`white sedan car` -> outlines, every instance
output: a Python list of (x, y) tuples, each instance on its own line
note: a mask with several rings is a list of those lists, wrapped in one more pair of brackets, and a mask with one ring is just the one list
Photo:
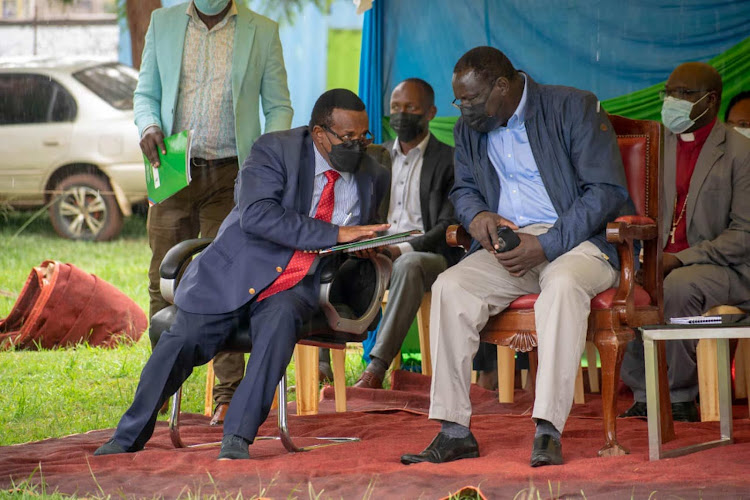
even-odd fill
[(133, 122), (133, 94), (137, 81), (137, 71), (120, 64), (78, 60), (70, 61), (36, 59), (24, 62), (0, 62), (0, 202), (16, 207), (48, 206), (51, 221), (57, 233), (66, 238), (89, 240), (108, 240), (117, 236), (122, 228), (123, 216), (131, 215), (131, 205), (146, 200), (144, 167), (137, 130)]

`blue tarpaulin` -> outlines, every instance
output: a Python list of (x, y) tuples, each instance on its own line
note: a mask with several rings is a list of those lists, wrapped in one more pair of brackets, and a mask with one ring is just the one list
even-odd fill
[[(475, 46), (491, 45), (505, 52), (517, 68), (527, 72), (540, 83), (568, 85), (592, 91), (602, 100), (618, 97), (663, 82), (676, 65), (686, 61), (706, 61), (735, 46), (750, 35), (750, 1), (666, 0), (610, 0), (588, 1), (558, 0), (470, 0), (459, 2), (444, 0), (375, 0), (373, 9), (366, 14), (362, 49), (360, 90), (367, 89), (368, 93), (361, 93), (376, 124), (382, 115), (376, 111), (381, 105), (386, 111), (390, 92), (395, 84), (408, 77), (421, 77), (435, 87), (438, 116), (456, 116), (458, 112), (449, 105), (453, 97), (450, 83), (454, 64), (464, 52)], [(378, 103), (374, 91), (379, 84), (381, 89)]]

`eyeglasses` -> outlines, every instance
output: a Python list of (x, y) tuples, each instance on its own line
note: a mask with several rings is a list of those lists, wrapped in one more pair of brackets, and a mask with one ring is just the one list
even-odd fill
[(470, 99), (463, 100), (456, 98), (450, 104), (456, 108), (456, 109), (461, 110), (472, 106), (476, 104), (482, 102), (479, 98), (484, 96), (484, 93)]
[(348, 135), (341, 136), (334, 131), (329, 127), (323, 124), (322, 128), (332, 134), (344, 144), (349, 144), (354, 142), (358, 142), (365, 146), (366, 146), (372, 143), (374, 139), (372, 133), (368, 130), (363, 133), (360, 137), (352, 137)]
[(659, 91), (658, 95), (659, 95), (660, 100), (664, 100), (668, 96), (683, 100), (687, 98), (693, 94), (705, 92), (710, 92), (703, 89), (688, 89), (680, 88), (672, 89), (666, 88)]
[(479, 94), (474, 97), (469, 99), (463, 100), (456, 98), (451, 102), (451, 105), (460, 110), (470, 107), (481, 102), (486, 101), (494, 88), (495, 82), (485, 91)]

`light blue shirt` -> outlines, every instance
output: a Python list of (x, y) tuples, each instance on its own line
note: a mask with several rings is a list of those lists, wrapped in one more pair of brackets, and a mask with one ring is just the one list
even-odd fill
[(558, 217), (540, 175), (539, 170), (530, 147), (524, 117), (527, 95), (526, 76), (522, 73), (524, 80), (524, 89), (519, 105), (505, 127), (500, 127), (488, 134), (488, 156), (498, 175), (500, 188), (500, 194), (497, 206), (497, 213), (521, 227), (536, 223), (554, 224)]
[[(360, 204), (357, 186), (355, 178), (353, 174), (339, 172), (341, 176), (336, 182), (334, 190), (334, 208), (331, 220), (331, 223), (337, 225), (355, 225), (360, 223)], [(324, 188), (328, 181), (324, 173), (329, 170), (334, 170), (326, 161), (319, 152), (316, 146), (313, 144), (315, 159), (315, 165), (314, 188), (311, 207), (308, 217), (314, 217)]]

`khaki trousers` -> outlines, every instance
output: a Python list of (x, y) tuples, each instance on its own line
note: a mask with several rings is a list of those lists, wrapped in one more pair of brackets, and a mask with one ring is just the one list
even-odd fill
[[(574, 386), (585, 342), (591, 297), (616, 284), (618, 275), (598, 248), (590, 242), (584, 242), (551, 262), (544, 262), (521, 277), (511, 276), (497, 261), (492, 253), (480, 249), (440, 275), (432, 288), (430, 327), (433, 370), (429, 418), (450, 421), (469, 427), (471, 414), (469, 391), (473, 358), (479, 347), (479, 334), (491, 316), (500, 313), (515, 299), (526, 294), (540, 294), (535, 306), (535, 314), (538, 339), (538, 367), (536, 381), (536, 397), (532, 417), (549, 421), (562, 432), (573, 402)], [(547, 231), (550, 225), (536, 224), (522, 228), (521, 232), (539, 235)]]
[[(234, 206), (234, 185), (239, 166), (237, 162), (231, 162), (220, 166), (191, 166), (192, 181), (188, 186), (171, 197), (149, 208), (147, 223), (149, 242), (152, 254), (149, 270), (150, 317), (169, 305), (161, 296), (159, 267), (167, 251), (179, 242), (200, 236), (207, 237), (215, 237), (222, 222)], [(221, 353), (215, 357), (214, 367), (219, 383), (215, 389), (215, 398), (217, 402), (228, 402), (243, 376), (244, 370), (244, 358), (242, 353)], [(225, 397), (226, 401), (219, 400), (219, 396)]]

